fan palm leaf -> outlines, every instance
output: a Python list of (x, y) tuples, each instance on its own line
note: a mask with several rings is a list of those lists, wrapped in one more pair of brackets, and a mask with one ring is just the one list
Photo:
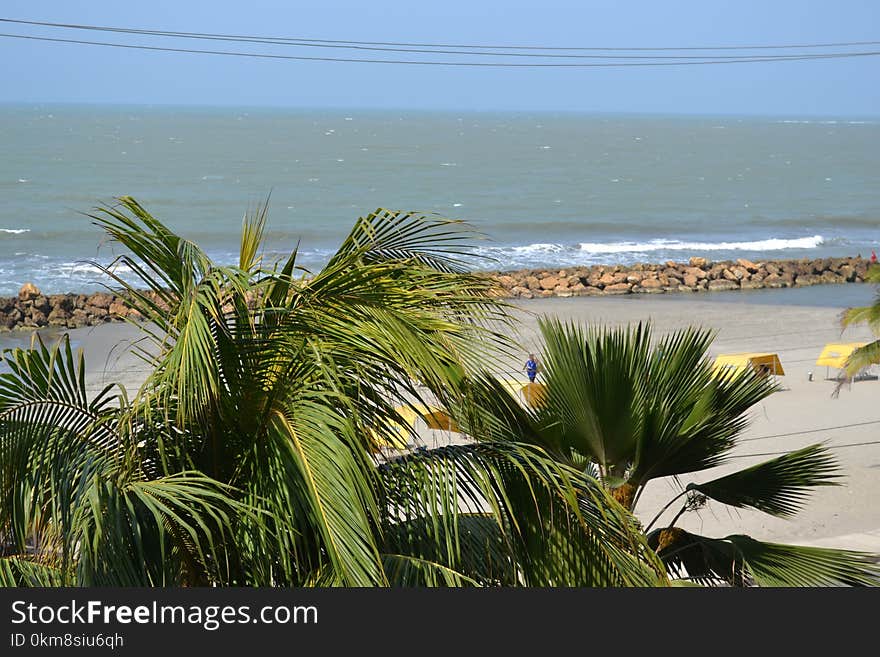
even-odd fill
[(720, 583), (737, 586), (753, 585), (779, 587), (853, 586), (876, 586), (880, 575), (880, 568), (876, 557), (859, 552), (761, 542), (747, 536), (733, 535), (720, 539), (704, 537), (676, 528), (654, 530), (648, 537), (649, 543), (655, 546), (670, 572), (703, 584), (713, 585)]

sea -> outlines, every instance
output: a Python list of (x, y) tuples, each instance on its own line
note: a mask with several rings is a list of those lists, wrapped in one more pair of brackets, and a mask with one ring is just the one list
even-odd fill
[(312, 270), (322, 267), (359, 217), (381, 208), (425, 213), (465, 221), (473, 231), (465, 258), (474, 269), (499, 270), (681, 260), (697, 254), (714, 260), (867, 256), (880, 249), (880, 118), (608, 115), (564, 113), (501, 113), (126, 106), (0, 105), (0, 296), (12, 296), (28, 280), (47, 293), (94, 291), (107, 282), (94, 263), (108, 264), (122, 251), (108, 242), (88, 215), (122, 195), (132, 196), (174, 231), (196, 242), (219, 263), (236, 263), (242, 216), (268, 201), (267, 258), (279, 258), (299, 246), (299, 264)]

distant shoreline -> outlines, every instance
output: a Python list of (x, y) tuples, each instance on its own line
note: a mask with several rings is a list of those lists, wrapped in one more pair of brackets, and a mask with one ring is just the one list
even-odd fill
[[(641, 294), (698, 294), (703, 292), (790, 288), (833, 284), (862, 283), (871, 261), (858, 257), (751, 261), (744, 259), (716, 262), (695, 255), (686, 262), (640, 263), (633, 265), (602, 265), (556, 269), (523, 269), (512, 271), (478, 272), (497, 282), (496, 297), (519, 299), (613, 296)], [(125, 303), (123, 297), (108, 292), (55, 294), (45, 295), (33, 283), (26, 283), (15, 297), (0, 298), (0, 331), (31, 330), (47, 327), (71, 329), (139, 318)]]

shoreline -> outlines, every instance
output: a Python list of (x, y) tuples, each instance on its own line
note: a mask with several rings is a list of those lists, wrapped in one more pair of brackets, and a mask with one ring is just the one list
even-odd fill
[[(630, 265), (597, 265), (556, 269), (524, 269), (509, 271), (475, 272), (497, 282), (495, 294), (499, 298), (522, 299), (589, 297), (659, 294), (695, 294), (711, 292), (793, 288), (862, 283), (871, 261), (861, 257), (824, 258), (792, 260), (764, 260), (755, 262), (743, 259), (714, 262), (694, 255), (687, 262), (641, 263)], [(0, 298), (0, 332), (38, 329), (48, 327), (60, 330), (81, 328), (139, 318), (136, 312), (128, 308), (122, 296), (108, 292), (52, 294), (46, 295), (31, 283), (24, 283), (16, 297)], [(150, 294), (154, 301), (162, 304), (157, 295)]]

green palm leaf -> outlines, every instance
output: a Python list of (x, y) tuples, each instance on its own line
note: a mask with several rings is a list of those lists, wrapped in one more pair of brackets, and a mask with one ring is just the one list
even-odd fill
[(820, 445), (812, 445), (765, 462), (708, 482), (688, 484), (687, 490), (695, 490), (715, 500), (738, 508), (751, 507), (779, 517), (793, 516), (803, 505), (811, 489), (818, 486), (837, 485), (840, 474), (836, 461), (827, 448)]
[(676, 528), (657, 529), (648, 536), (648, 541), (658, 552), (671, 574), (709, 585), (725, 584), (737, 586), (751, 585), (766, 586), (877, 586), (880, 582), (880, 569), (876, 555), (850, 551), (766, 543), (741, 535), (728, 536), (722, 539), (707, 538)]

